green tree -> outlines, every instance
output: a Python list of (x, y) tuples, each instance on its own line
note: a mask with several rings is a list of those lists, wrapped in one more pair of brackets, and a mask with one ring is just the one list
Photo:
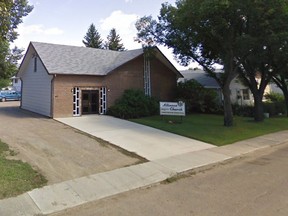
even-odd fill
[(23, 52), (24, 50), (17, 47), (15, 47), (12, 49), (9, 48), (9, 44), (7, 41), (6, 45), (2, 46), (0, 46), (0, 78), (7, 79), (11, 78), (11, 76), (15, 75), (18, 69), (18, 62), (23, 56)]
[[(246, 21), (242, 19), (242, 14), (238, 10), (240, 1), (230, 1), (194, 0), (189, 0), (185, 1), (177, 0), (175, 6), (167, 4), (162, 4), (158, 21), (154, 20), (150, 17), (143, 17), (135, 24), (138, 31), (138, 41), (142, 42), (146, 46), (152, 46), (156, 43), (163, 44), (173, 49), (173, 51), (183, 65), (188, 65), (191, 61), (195, 61), (202, 66), (205, 71), (218, 82), (222, 90), (224, 99), (224, 126), (233, 126), (233, 115), (230, 94), (230, 84), (237, 74), (238, 66), (234, 60), (237, 53), (237, 48), (239, 45), (239, 41), (243, 35), (243, 29)], [(217, 76), (215, 72), (215, 64), (223, 65), (224, 72), (221, 76)]]
[(5, 67), (7, 67), (6, 56), (8, 55), (9, 51), (9, 43), (6, 41), (0, 41), (0, 78), (4, 78), (7, 72), (7, 68)]
[(288, 118), (288, 45), (286, 42), (281, 48), (279, 53), (278, 51), (278, 56), (276, 57), (275, 66), (275, 70), (277, 70), (277, 73), (273, 75), (272, 79), (275, 84), (282, 90), (284, 96), (286, 108), (286, 113)]
[(18, 64), (19, 60), (21, 60), (23, 56), (24, 49), (21, 49), (16, 46), (12, 49), (9, 49), (9, 52), (6, 58), (7, 60), (7, 65), (8, 69), (7, 70), (9, 77), (10, 78), (17, 73), (18, 68)]
[(17, 39), (18, 34), (16, 30), (19, 24), (23, 22), (22, 18), (26, 16), (33, 10), (33, 6), (29, 5), (27, 0), (2, 0), (0, 3), (0, 32), (1, 42), (5, 41), (12, 42), (16, 39)]
[[(282, 15), (287, 11), (287, 1), (279, 0), (274, 1), (270, 0), (261, 1), (253, 0), (231, 0), (227, 1), (219, 0), (176, 0), (176, 7), (168, 4), (162, 4), (158, 21), (154, 20), (150, 17), (143, 17), (135, 24), (138, 31), (138, 41), (142, 42), (146, 46), (152, 46), (156, 43), (163, 44), (173, 49), (173, 51), (183, 65), (188, 65), (191, 61), (195, 61), (201, 65), (207, 73), (217, 81), (221, 87), (224, 99), (224, 126), (233, 126), (233, 114), (231, 105), (230, 90), (230, 83), (239, 72), (248, 85), (251, 89), (256, 82), (255, 73), (267, 64), (268, 56), (266, 55), (270, 49), (270, 45), (277, 42), (278, 33), (284, 25), (284, 22), (288, 23), (286, 17)], [(264, 75), (260, 85), (260, 90), (252, 91), (254, 96), (261, 98), (262, 90), (271, 76), (266, 79)], [(218, 77), (215, 72), (215, 64), (219, 64), (223, 66), (224, 73)], [(255, 106), (260, 104), (259, 109), (255, 109), (258, 113), (261, 112), (261, 102), (256, 98)], [(271, 71), (265, 67), (265, 71), (259, 71), (263, 74)], [(268, 34), (273, 35), (275, 30), (277, 33), (274, 39)], [(265, 61), (258, 58), (265, 56)], [(261, 120), (257, 115), (254, 120)], [(281, 21), (281, 17), (286, 19)], [(278, 25), (275, 20), (280, 22)], [(274, 52), (278, 49), (273, 48)]]
[(286, 109), (286, 114), (288, 118), (288, 76), (286, 74), (282, 73), (282, 74), (277, 75), (272, 78), (274, 82), (282, 91), (284, 96)]
[(82, 40), (82, 41), (86, 47), (97, 48), (102, 49), (104, 48), (103, 43), (103, 39), (102, 41), (101, 36), (100, 34), (95, 27), (96, 26), (92, 23), (89, 27), (87, 32), (85, 36), (84, 35), (84, 40)]
[(107, 36), (106, 49), (118, 51), (124, 51), (125, 49), (124, 45), (121, 42), (122, 39), (120, 38), (119, 34), (116, 33), (116, 29), (114, 28), (113, 27), (110, 31), (109, 35)]
[(245, 40), (242, 41), (241, 49), (244, 54), (249, 48), (249, 55), (245, 60), (237, 59), (241, 64), (239, 72), (243, 82), (250, 88), (254, 98), (254, 117), (255, 121), (263, 121), (264, 117), (263, 112), (263, 102), (262, 102), (264, 93), (267, 86), (273, 77), (276, 79), (281, 72), (279, 67), (282, 63), (283, 59), (282, 54), (282, 50), (287, 46), (288, 32), (288, 2), (280, 0), (260, 1), (246, 1), (246, 6), (242, 9), (245, 15), (243, 18), (246, 22), (245, 33)]
[[(18, 35), (17, 30), (18, 25), (23, 22), (23, 17), (28, 15), (33, 9), (33, 6), (29, 5), (27, 0), (2, 0), (0, 3), (0, 78), (7, 78), (16, 71), (17, 67), (17, 61), (14, 60), (19, 58), (22, 55), (18, 48), (11, 50), (9, 48), (10, 43), (17, 39)], [(21, 55), (19, 55), (19, 51), (20, 53)]]

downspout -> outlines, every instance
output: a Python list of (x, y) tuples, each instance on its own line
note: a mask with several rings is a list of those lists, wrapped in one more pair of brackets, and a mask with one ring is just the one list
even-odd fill
[(23, 91), (23, 82), (21, 78), (22, 77), (19, 77), (21, 82), (21, 94), (20, 107), (22, 110), (22, 103), (23, 93), (22, 95)]

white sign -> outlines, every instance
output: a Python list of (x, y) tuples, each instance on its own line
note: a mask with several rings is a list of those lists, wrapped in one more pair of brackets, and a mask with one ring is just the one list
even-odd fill
[(185, 116), (185, 103), (181, 101), (177, 102), (160, 102), (160, 115), (168, 115), (181, 116)]

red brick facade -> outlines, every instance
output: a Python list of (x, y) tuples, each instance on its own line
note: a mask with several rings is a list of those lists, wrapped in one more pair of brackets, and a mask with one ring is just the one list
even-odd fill
[[(126, 89), (144, 89), (144, 59), (143, 55), (123, 65), (105, 76), (65, 75), (56, 75), (52, 82), (52, 108), (53, 118), (62, 117), (68, 117), (73, 115), (73, 88), (78, 87), (82, 90), (88, 89), (93, 90), (97, 90), (102, 87), (106, 87), (107, 93), (107, 108), (114, 104), (116, 99), (120, 98), (123, 93)], [(177, 75), (162, 63), (160, 60), (155, 59), (151, 61), (151, 92), (153, 96), (161, 100), (173, 100), (177, 81)]]

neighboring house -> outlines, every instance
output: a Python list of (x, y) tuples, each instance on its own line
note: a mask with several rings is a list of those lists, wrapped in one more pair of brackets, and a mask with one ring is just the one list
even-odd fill
[(274, 83), (272, 83), (274, 82), (270, 83), (271, 92), (281, 94), (283, 95), (283, 91)]
[(12, 86), (15, 91), (21, 92), (21, 79), (19, 77), (13, 76), (12, 78), (11, 76)]
[(204, 71), (199, 69), (194, 69), (196, 70), (190, 70), (180, 71), (180, 72), (183, 76), (183, 78), (179, 78), (178, 81), (179, 82), (185, 82), (192, 79), (196, 80), (199, 83), (204, 87), (210, 89), (214, 90), (217, 94), (219, 99), (220, 104), (221, 103), (223, 98), (221, 89), (219, 85), (216, 81), (216, 80), (208, 76), (207, 75)]
[[(217, 92), (218, 96), (219, 94), (222, 101), (223, 99), (221, 89), (219, 85), (216, 81), (216, 80), (211, 77), (208, 76), (203, 70), (197, 69), (195, 70), (190, 70), (180, 71), (180, 72), (183, 76), (183, 78), (179, 78), (178, 81), (183, 82), (193, 79), (197, 81), (206, 88), (214, 89)], [(254, 99), (252, 93), (249, 88), (243, 85), (236, 77), (232, 81), (230, 85), (231, 95), (231, 102), (235, 104), (242, 105), (253, 105), (254, 103)], [(265, 90), (265, 91), (264, 95), (271, 92), (271, 88), (269, 84)], [(221, 73), (220, 69), (218, 73)], [(260, 82), (260, 79), (257, 81)]]
[(150, 95), (162, 100), (173, 100), (178, 78), (182, 76), (179, 72), (161, 52), (158, 48), (155, 48), (154, 56), (148, 60), (144, 56), (143, 49), (120, 52), (100, 49), (61, 45), (35, 42), (31, 42), (20, 66), (18, 74), (22, 81), (22, 93), (21, 108), (54, 118), (59, 117), (79, 116), (85, 114), (105, 114), (108, 108), (118, 100), (126, 89), (142, 89), (146, 95)]

